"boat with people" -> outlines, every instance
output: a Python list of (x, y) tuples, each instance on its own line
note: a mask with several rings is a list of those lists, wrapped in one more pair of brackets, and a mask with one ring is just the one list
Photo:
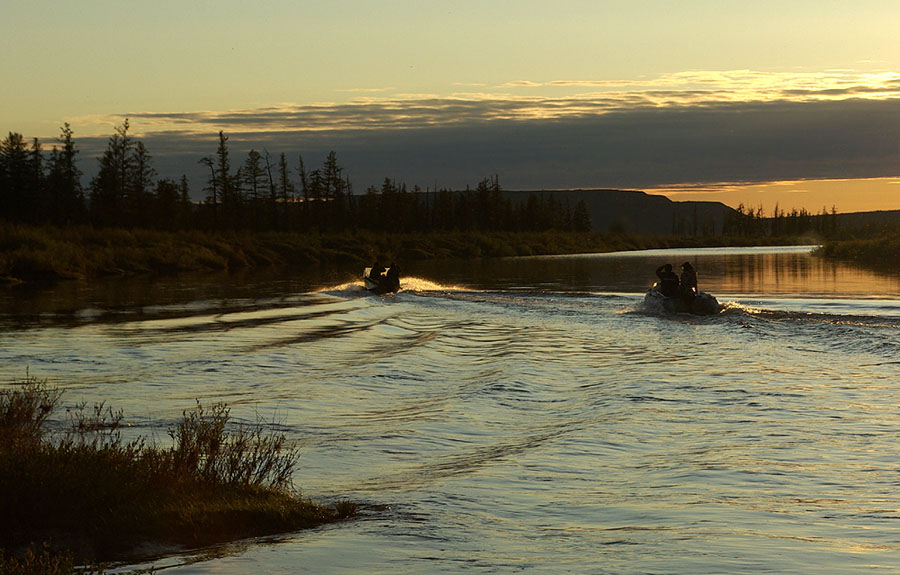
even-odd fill
[(371, 267), (364, 268), (363, 279), (365, 289), (376, 294), (396, 293), (400, 288), (400, 268), (393, 261), (388, 268), (383, 268), (377, 262)]
[(720, 306), (716, 297), (705, 292), (697, 291), (692, 299), (686, 299), (679, 295), (675, 296), (666, 296), (659, 290), (659, 282), (655, 282), (645, 295), (644, 300), (644, 306), (648, 309), (664, 311), (670, 313), (689, 313), (697, 315), (712, 315), (720, 312)]
[(656, 274), (660, 281), (655, 282), (645, 295), (644, 304), (646, 308), (663, 311), (670, 313), (689, 313), (699, 315), (711, 315), (719, 312), (720, 307), (717, 299), (710, 294), (698, 290), (697, 283), (697, 272), (689, 262), (684, 262), (681, 267), (682, 271), (680, 278), (672, 269), (671, 264), (665, 264), (656, 269)]

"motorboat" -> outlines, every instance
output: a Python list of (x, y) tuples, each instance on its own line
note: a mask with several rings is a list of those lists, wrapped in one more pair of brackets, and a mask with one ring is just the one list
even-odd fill
[(646, 309), (664, 311), (670, 313), (689, 313), (697, 315), (713, 315), (720, 311), (719, 301), (712, 295), (698, 290), (690, 305), (683, 297), (679, 296), (670, 297), (663, 294), (659, 289), (657, 281), (645, 295), (644, 301), (644, 305)]
[(367, 290), (377, 294), (394, 293), (400, 289), (399, 274), (399, 268), (388, 268), (377, 274), (373, 274), (371, 266), (364, 269), (363, 276), (364, 285)]

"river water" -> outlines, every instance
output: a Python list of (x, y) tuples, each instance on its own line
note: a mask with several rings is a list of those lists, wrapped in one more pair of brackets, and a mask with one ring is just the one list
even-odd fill
[[(898, 573), (900, 566), (900, 279), (817, 259), (805, 247), (666, 251), (416, 264), (398, 295), (370, 296), (356, 280), (341, 276), (182, 278), (152, 283), (68, 284), (52, 290), (6, 292), (0, 310), (0, 379), (7, 383), (28, 373), (66, 388), (65, 403), (105, 401), (124, 410), (133, 432), (166, 441), (166, 428), (196, 401), (226, 401), (239, 421), (274, 420), (302, 452), (294, 483), (305, 495), (324, 503), (346, 498), (361, 503), (360, 517), (345, 523), (288, 535), (169, 555), (121, 571), (154, 567), (167, 574), (312, 573)], [(702, 289), (717, 296), (725, 309), (716, 316), (667, 315), (642, 307), (643, 295), (658, 264), (685, 260), (697, 266)]]

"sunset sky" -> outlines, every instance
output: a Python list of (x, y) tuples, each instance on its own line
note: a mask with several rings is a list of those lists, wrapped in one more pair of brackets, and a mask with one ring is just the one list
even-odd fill
[(851, 211), (900, 208), (900, 3), (895, 0), (665, 1), (332, 1), (59, 1), (5, 2), (0, 28), (3, 39), (0, 62), (0, 129), (40, 138), (48, 149), (65, 121), (72, 125), (87, 175), (115, 126), (128, 116), (133, 132), (145, 140), (160, 176), (189, 175), (196, 195), (204, 184), (197, 159), (214, 153), (219, 129), (228, 134), (237, 163), (251, 147), (316, 165), (333, 149), (359, 192), (387, 177), (426, 187), (463, 187), (495, 173), (507, 189), (618, 188), (651, 190), (678, 199), (707, 199), (756, 205)]

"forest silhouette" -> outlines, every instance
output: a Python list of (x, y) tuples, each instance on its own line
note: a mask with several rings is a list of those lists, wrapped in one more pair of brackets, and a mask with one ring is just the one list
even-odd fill
[(332, 150), (319, 167), (308, 170), (301, 154), (293, 165), (284, 152), (273, 158), (268, 151), (251, 149), (235, 168), (227, 136), (219, 131), (216, 152), (198, 161), (209, 169), (202, 202), (193, 202), (188, 178), (158, 178), (150, 152), (141, 141), (130, 134), (128, 120), (117, 126), (98, 162), (98, 170), (85, 189), (81, 184), (82, 173), (76, 162), (78, 152), (71, 127), (66, 123), (48, 157), (37, 137), (28, 143), (20, 133), (12, 133), (0, 143), (0, 219), (31, 224), (90, 224), (94, 226), (178, 230), (339, 231), (359, 229), (394, 232), (465, 231), (538, 231), (555, 230), (590, 231), (591, 221), (583, 202), (571, 207), (549, 195), (535, 194), (520, 206), (503, 197), (498, 176), (492, 176), (463, 191), (411, 189), (386, 177), (379, 189), (372, 185), (361, 194), (355, 194), (350, 180)]
[[(0, 142), (0, 221), (37, 225), (90, 225), (97, 228), (222, 231), (260, 231), (341, 233), (358, 229), (391, 233), (472, 232), (627, 232), (623, 229), (598, 230), (591, 210), (578, 195), (532, 192), (526, 196), (505, 194), (495, 174), (464, 190), (408, 188), (406, 184), (385, 178), (380, 187), (373, 186), (355, 194), (351, 180), (332, 150), (318, 167), (309, 170), (302, 155), (289, 159), (284, 152), (274, 156), (267, 150), (250, 149), (242, 160), (233, 161), (228, 136), (219, 131), (214, 153), (197, 159), (207, 172), (200, 201), (194, 201), (188, 177), (158, 177), (151, 154), (142, 141), (131, 134), (128, 119), (116, 127), (97, 163), (97, 171), (85, 188), (76, 159), (79, 153), (70, 124), (65, 124), (48, 154), (37, 137), (28, 142), (22, 134), (13, 132)], [(812, 232), (821, 237), (835, 237), (847, 233), (834, 207), (813, 215), (805, 209), (786, 211), (776, 204), (770, 217), (761, 206), (728, 208), (722, 221), (700, 220), (694, 206), (694, 216), (673, 221), (669, 229), (659, 229), (659, 235), (681, 236), (760, 237), (795, 237)]]

